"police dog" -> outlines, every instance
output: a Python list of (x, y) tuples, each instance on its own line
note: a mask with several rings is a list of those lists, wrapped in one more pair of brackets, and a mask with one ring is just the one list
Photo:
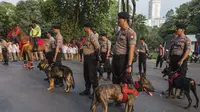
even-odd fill
[[(104, 80), (110, 80), (111, 79), (110, 75), (111, 77), (112, 70), (112, 66), (107, 64), (109, 63), (107, 62), (103, 63), (98, 63), (97, 66), (97, 71), (100, 72), (98, 73), (103, 75), (104, 72), (107, 72), (107, 79)], [(99, 76), (99, 80), (101, 80), (101, 77), (103, 76)], [(109, 61), (109, 60), (108, 59), (108, 61)]]
[[(91, 107), (92, 112), (96, 112), (96, 110), (97, 106), (101, 103), (103, 107), (103, 112), (108, 112), (108, 101), (110, 100), (114, 100), (115, 102), (119, 102), (123, 103), (123, 92), (122, 94), (123, 87), (121, 83), (120, 85), (114, 84), (105, 84), (98, 86), (94, 91), (93, 98), (92, 102)], [(129, 84), (129, 88), (132, 87), (131, 90), (134, 90), (138, 92), (145, 91), (148, 95), (152, 96), (152, 93), (150, 92), (154, 92), (154, 88), (149, 80), (144, 76), (142, 76), (140, 80), (137, 83), (133, 84)], [(127, 99), (124, 103), (125, 103), (125, 112), (132, 112), (133, 108), (133, 103), (136, 98), (137, 95), (131, 93), (132, 97)], [(138, 84), (140, 85), (137, 85)]]
[[(166, 72), (165, 70), (165, 75), (169, 76), (168, 77), (169, 85), (168, 93), (168, 97), (166, 98), (175, 98), (177, 95), (177, 90), (179, 89), (184, 92), (187, 98), (189, 103), (188, 106), (184, 107), (185, 109), (190, 108), (192, 101), (191, 97), (190, 96), (190, 90), (192, 91), (196, 99), (196, 104), (194, 106), (196, 109), (199, 105), (199, 99), (197, 95), (196, 87), (196, 83), (195, 80), (194, 80), (190, 78), (188, 78), (182, 75), (177, 73), (178, 72), (173, 73), (175, 72), (171, 72), (171, 70), (167, 70)], [(172, 97), (173, 89), (175, 89), (175, 96)], [(175, 75), (177, 74), (179, 75), (175, 78), (171, 78)]]
[(62, 65), (63, 66), (58, 66), (50, 65), (48, 64), (48, 60), (44, 59), (46, 60), (42, 60), (38, 65), (38, 67), (39, 69), (44, 71), (49, 79), (50, 86), (49, 87), (47, 90), (50, 90), (54, 88), (54, 81), (56, 78), (60, 78), (64, 79), (65, 82), (67, 86), (65, 89), (65, 92), (69, 92), (71, 90), (71, 86), (74, 90), (75, 84), (73, 76), (73, 73), (71, 69), (66, 66)]

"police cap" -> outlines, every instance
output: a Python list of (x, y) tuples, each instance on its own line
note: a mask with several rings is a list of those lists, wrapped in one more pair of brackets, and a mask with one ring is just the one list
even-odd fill
[(176, 29), (186, 29), (186, 25), (182, 23), (178, 23), (177, 25), (176, 23)]
[(103, 36), (107, 37), (107, 34), (106, 33), (102, 33), (101, 36)]
[(119, 13), (118, 14), (118, 18), (121, 19), (129, 19), (129, 13), (127, 12), (121, 12)]
[(33, 24), (37, 24), (39, 23), (35, 20), (33, 20), (32, 22)]
[(53, 28), (56, 29), (61, 29), (60, 25), (54, 25)]
[(85, 22), (84, 25), (84, 27), (87, 27), (92, 28), (93, 27), (92, 23), (88, 22)]

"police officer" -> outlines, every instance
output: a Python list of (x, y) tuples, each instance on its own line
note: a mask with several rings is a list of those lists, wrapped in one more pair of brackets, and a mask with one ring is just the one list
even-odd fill
[[(140, 39), (139, 52), (139, 74), (142, 75), (147, 75), (146, 74), (146, 58), (149, 53), (149, 51), (146, 43), (145, 42), (144, 38), (142, 38)], [(143, 74), (142, 73), (142, 68), (143, 66), (143, 72), (144, 70)]]
[[(110, 40), (107, 39), (107, 35), (108, 34), (104, 33), (101, 35), (101, 39), (102, 41), (100, 45), (100, 49), (101, 59), (102, 59), (101, 63), (105, 63), (105, 64), (107, 67), (107, 69), (110, 65), (108, 58), (109, 58), (111, 50), (111, 44)], [(102, 79), (103, 76), (101, 75), (104, 75), (100, 73), (99, 76), (99, 80)], [(107, 74), (107, 79), (110, 80), (110, 74)]]
[[(123, 82), (122, 79), (125, 78), (132, 78), (130, 73), (132, 72), (132, 63), (134, 55), (134, 51), (136, 43), (136, 33), (130, 28), (128, 24), (129, 14), (126, 12), (121, 12), (119, 13), (118, 14), (118, 21), (121, 28), (117, 33), (116, 36), (116, 41), (115, 45), (113, 49), (113, 58), (112, 62), (113, 78), (112, 80), (113, 84), (120, 84), (121, 82), (126, 83), (132, 83), (132, 81), (130, 82)], [(121, 75), (125, 72), (129, 74), (130, 75)]]
[(3, 58), (4, 62), (3, 65), (9, 65), (8, 62), (8, 53), (7, 42), (3, 39), (1, 39), (2, 49)]
[[(55, 64), (53, 65), (58, 66), (62, 66), (62, 61), (61, 63), (62, 59), (62, 55), (63, 56), (62, 52), (63, 38), (60, 32), (61, 27), (59, 25), (55, 25), (53, 30), (54, 30), (55, 35), (56, 33), (55, 44), (55, 50), (52, 52), (54, 52), (53, 61)], [(59, 84), (55, 86), (61, 86), (59, 87), (63, 86), (63, 79), (62, 78), (58, 78), (58, 82), (55, 83)]]
[(54, 61), (56, 66), (61, 66), (62, 65), (61, 60), (62, 56), (62, 52), (63, 38), (60, 32), (60, 26), (59, 25), (55, 25), (53, 30), (54, 30), (55, 35), (56, 33), (55, 43), (56, 47), (55, 48), (55, 52), (53, 60)]
[[(185, 32), (185, 28), (187, 27), (183, 24), (177, 24), (176, 27), (176, 31), (177, 37), (171, 40), (170, 45), (169, 58), (170, 62), (169, 64), (171, 68), (172, 71), (174, 71), (178, 70), (179, 75), (180, 74), (179, 78), (180, 80), (184, 79), (185, 75), (186, 77), (187, 69), (188, 69), (187, 66), (188, 56), (190, 52), (191, 47), (191, 43), (190, 39), (186, 37)], [(181, 90), (179, 98), (181, 98), (182, 94), (182, 92)]]
[(84, 30), (87, 34), (88, 35), (86, 39), (86, 42), (83, 48), (84, 58), (84, 69), (83, 67), (84, 71), (85, 87), (86, 89), (82, 92), (78, 94), (81, 95), (90, 95), (90, 97), (91, 98), (92, 98), (92, 94), (91, 96), (90, 93), (90, 89), (92, 84), (93, 90), (98, 86), (97, 71), (97, 59), (96, 52), (99, 52), (100, 46), (98, 40), (98, 39), (94, 34), (92, 31), (91, 26), (91, 24), (89, 23), (85, 23), (84, 26)]
[(170, 66), (173, 72), (174, 71), (175, 71), (179, 69), (179, 71), (178, 71), (181, 75), (186, 76), (187, 70), (187, 66), (188, 56), (190, 52), (191, 47), (191, 43), (190, 39), (186, 37), (185, 32), (184, 34), (186, 26), (183, 24), (177, 24), (176, 27), (177, 28), (176, 31), (177, 37), (175, 37), (175, 38), (171, 40), (170, 44), (169, 57), (170, 62)]

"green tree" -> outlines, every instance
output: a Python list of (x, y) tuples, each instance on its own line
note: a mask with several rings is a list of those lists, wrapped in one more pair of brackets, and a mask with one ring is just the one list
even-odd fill
[(10, 3), (6, 2), (0, 2), (0, 35), (4, 37), (8, 36), (7, 35), (7, 31), (8, 33), (9, 31), (14, 24), (15, 24), (15, 20), (16, 18), (14, 13), (15, 7), (15, 6)]

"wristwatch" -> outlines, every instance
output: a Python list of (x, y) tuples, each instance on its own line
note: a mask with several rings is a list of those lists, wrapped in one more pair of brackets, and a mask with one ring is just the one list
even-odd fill
[(127, 65), (127, 68), (132, 67), (132, 65)]

